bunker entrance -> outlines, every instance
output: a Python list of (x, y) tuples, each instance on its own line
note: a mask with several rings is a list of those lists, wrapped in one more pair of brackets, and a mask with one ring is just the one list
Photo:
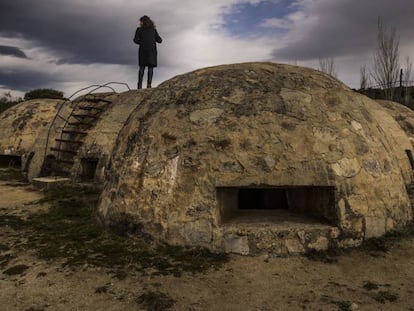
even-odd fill
[(253, 188), (243, 187), (239, 188), (235, 187), (222, 187), (216, 188), (217, 198), (219, 208), (221, 223), (254, 223), (261, 222), (282, 223), (286, 222), (303, 223), (312, 223), (316, 222), (321, 223), (335, 225), (336, 222), (334, 187), (324, 186), (288, 186), (286, 187), (275, 187)]
[(81, 161), (81, 172), (80, 177), (79, 175), (81, 181), (90, 182), (94, 180), (95, 176), (95, 174), (99, 160), (98, 158), (82, 158)]
[(41, 171), (40, 174), (41, 177), (50, 176), (52, 175), (55, 170), (56, 164), (56, 157), (53, 155), (50, 154), (46, 156), (42, 165)]
[(21, 156), (13, 155), (0, 155), (0, 167), (3, 168), (12, 168), (21, 169), (22, 163)]

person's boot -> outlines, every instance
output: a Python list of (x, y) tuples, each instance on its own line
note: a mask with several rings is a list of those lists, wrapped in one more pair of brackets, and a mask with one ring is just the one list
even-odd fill
[(151, 86), (153, 75), (153, 67), (148, 67), (148, 75), (147, 88), (151, 88)]
[(139, 70), (138, 79), (138, 83), (137, 87), (138, 89), (142, 89), (142, 85), (144, 73), (145, 67), (140, 67)]

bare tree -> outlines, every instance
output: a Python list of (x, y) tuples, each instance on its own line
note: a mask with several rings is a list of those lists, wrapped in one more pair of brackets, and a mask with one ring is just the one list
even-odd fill
[(398, 81), (399, 69), (399, 39), (396, 34), (396, 29), (394, 28), (389, 29), (384, 25), (381, 16), (378, 19), (377, 47), (374, 56), (374, 63), (371, 75), (374, 80), (384, 91), (386, 99), (392, 99), (394, 94), (395, 87)]
[(10, 91), (4, 93), (3, 94), (0, 98), (0, 103), (4, 103), (11, 102), (12, 100), (12, 96)]
[(405, 94), (404, 98), (404, 102), (407, 104), (409, 104), (411, 100), (410, 88), (411, 81), (412, 63), (410, 58), (407, 54), (405, 61), (405, 64), (403, 74), (403, 79), (405, 83), (405, 90), (404, 94)]
[(407, 54), (405, 61), (404, 72), (404, 76), (403, 78), (405, 82), (409, 82), (411, 81), (412, 63), (410, 58)]
[(364, 64), (360, 69), (360, 89), (363, 90), (367, 89), (367, 86), (368, 88), (370, 82), (369, 79), (369, 75), (366, 66), (366, 64)]
[(329, 74), (334, 77), (337, 78), (337, 72), (334, 60), (332, 57), (327, 57), (329, 58), (319, 58), (319, 70), (325, 73)]

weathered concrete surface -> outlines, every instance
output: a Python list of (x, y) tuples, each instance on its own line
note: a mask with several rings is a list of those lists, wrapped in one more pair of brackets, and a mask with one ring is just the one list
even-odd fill
[(56, 110), (61, 100), (42, 99), (38, 100), (32, 100), (24, 102), (12, 107), (5, 111), (0, 115), (0, 154), (14, 154), (19, 155), (23, 154), (32, 147), (40, 132), (47, 128), (56, 113)]
[[(26, 170), (29, 181), (40, 175), (42, 165), (46, 155), (56, 155), (49, 149), (57, 146), (56, 139), (61, 138), (61, 133), (67, 119), (76, 105), (85, 105), (81, 97), (73, 101), (63, 100), (40, 99), (23, 102), (7, 110), (0, 115), (0, 154), (22, 156), (22, 168)], [(107, 164), (118, 134), (120, 130), (124, 125), (130, 114), (139, 104), (142, 99), (150, 94), (151, 90), (125, 92), (120, 94), (112, 93), (102, 93), (94, 94), (112, 102), (99, 118), (94, 126), (87, 130), (82, 146), (75, 157), (75, 162), (72, 167), (70, 177), (77, 181), (82, 174), (82, 159), (98, 159), (94, 182), (103, 182), (104, 169)], [(27, 159), (30, 154), (33, 154), (28, 163)], [(60, 117), (54, 118), (59, 110)]]
[[(17, 155), (22, 157), (22, 168), (27, 170), (27, 173), (30, 178), (38, 176), (45, 152), (46, 140), (49, 128), (54, 117), (59, 107), (64, 101), (52, 99), (36, 99), (23, 102), (4, 111), (0, 116), (0, 154), (9, 155)], [(31, 153), (34, 154), (29, 163), (26, 163)]]
[[(100, 214), (108, 224), (121, 224), (128, 219), (156, 238), (172, 244), (204, 246), (216, 251), (238, 252), (243, 254), (267, 251), (277, 253), (292, 253), (325, 248), (333, 241), (341, 246), (358, 245), (364, 238), (380, 235), (389, 230), (405, 225), (413, 217), (405, 186), (412, 181), (411, 167), (404, 151), (411, 148), (408, 138), (395, 121), (375, 102), (364, 96), (357, 94), (335, 79), (320, 72), (306, 68), (268, 63), (250, 63), (207, 68), (176, 77), (162, 84), (134, 111), (120, 134), (112, 157), (100, 206)], [(216, 187), (320, 186), (334, 187), (334, 211), (321, 211), (332, 227), (312, 230), (292, 230), (283, 234), (276, 224), (257, 229), (223, 225), (216, 195)]]
[(116, 143), (117, 136), (127, 120), (132, 111), (141, 103), (142, 99), (150, 94), (152, 90), (139, 90), (135, 90), (118, 94), (113, 93), (103, 97), (112, 102), (104, 113), (100, 116), (98, 121), (92, 128), (88, 130), (88, 134), (83, 141), (83, 144), (79, 151), (72, 169), (72, 176), (76, 181), (82, 174), (82, 167), (81, 163), (82, 159), (98, 159), (94, 181), (101, 183), (104, 181), (105, 168), (108, 163), (111, 152)]
[(414, 144), (414, 111), (407, 107), (399, 103), (391, 101), (385, 100), (376, 100), (398, 123), (410, 139), (411, 143)]

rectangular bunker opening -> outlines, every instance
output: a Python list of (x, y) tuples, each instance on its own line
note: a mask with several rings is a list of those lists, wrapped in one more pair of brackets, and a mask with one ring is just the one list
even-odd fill
[(234, 223), (241, 222), (246, 223), (269, 222), (277, 223), (282, 222), (308, 223), (313, 222), (335, 225), (337, 224), (337, 218), (335, 208), (335, 188), (328, 186), (280, 186), (276, 187), (217, 187), (216, 191), (221, 223)]
[(90, 182), (94, 181), (96, 171), (99, 160), (98, 158), (81, 158), (81, 169), (79, 177), (80, 181), (86, 182)]
[(22, 161), (21, 156), (13, 155), (6, 155), (2, 154), (1, 156), (0, 154), (0, 168), (12, 168), (21, 169), (22, 165)]

